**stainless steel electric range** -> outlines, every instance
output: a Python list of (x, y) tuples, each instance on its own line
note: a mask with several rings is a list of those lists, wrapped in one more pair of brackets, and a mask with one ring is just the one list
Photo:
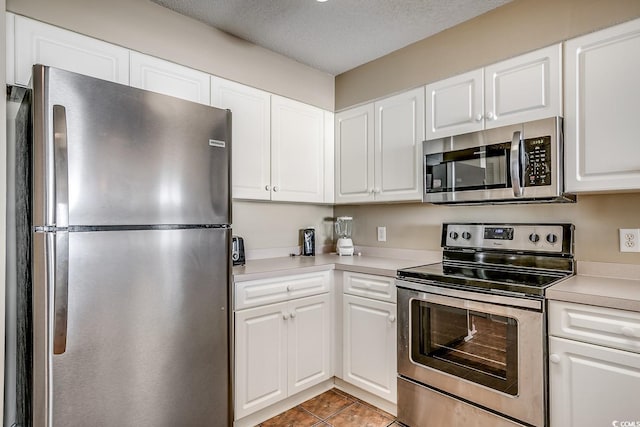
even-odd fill
[(574, 274), (573, 238), (574, 226), (569, 224), (501, 224), (449, 223), (442, 226), (443, 262), (398, 270), (396, 283), (398, 295), (398, 420), (407, 426), (422, 427), (451, 425), (530, 426), (545, 426), (547, 422), (547, 386), (545, 289)]

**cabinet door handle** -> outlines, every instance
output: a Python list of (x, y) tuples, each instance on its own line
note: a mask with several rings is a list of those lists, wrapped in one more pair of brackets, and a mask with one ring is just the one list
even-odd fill
[(557, 354), (551, 354), (549, 357), (550, 362), (556, 364), (560, 363), (561, 359), (561, 357)]
[(291, 285), (287, 285), (286, 288), (287, 291), (290, 292), (294, 290), (293, 286)]
[(476, 117), (476, 121), (478, 122), (482, 121), (483, 117), (483, 115), (481, 114), (477, 114)]
[(271, 188), (270, 185), (266, 185), (265, 188), (266, 191), (270, 191)]
[(285, 312), (282, 313), (283, 320), (288, 320), (289, 316), (289, 314)]
[(388, 321), (391, 323), (395, 322), (396, 318), (394, 315), (389, 315), (388, 317)]
[(374, 188), (371, 188), (367, 191), (371, 194), (375, 193), (374, 192)]
[(378, 188), (374, 188), (373, 192), (376, 194), (380, 193), (382, 191)]
[(277, 192), (278, 191), (278, 187), (276, 186), (274, 186), (273, 189), (274, 192)]
[(488, 112), (487, 117), (488, 120), (493, 120), (495, 117), (493, 113), (494, 112)]
[(296, 316), (295, 310), (294, 312), (291, 312), (290, 315), (291, 319), (294, 319)]

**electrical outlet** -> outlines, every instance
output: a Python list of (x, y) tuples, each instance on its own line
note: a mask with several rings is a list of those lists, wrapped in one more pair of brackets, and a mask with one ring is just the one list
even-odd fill
[(380, 242), (386, 242), (386, 227), (384, 226), (380, 226), (378, 227), (377, 228), (377, 240)]
[(640, 252), (640, 229), (619, 229), (620, 241), (620, 252)]

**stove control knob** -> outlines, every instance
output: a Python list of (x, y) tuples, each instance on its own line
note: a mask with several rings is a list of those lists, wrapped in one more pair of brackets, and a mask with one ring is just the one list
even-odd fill
[(453, 231), (449, 233), (449, 237), (454, 240), (458, 239), (459, 236), (457, 232)]
[(558, 239), (557, 235), (551, 233), (546, 236), (546, 238), (547, 242), (551, 244), (555, 244), (556, 243)]
[(465, 232), (462, 233), (462, 237), (466, 240), (469, 240), (471, 238), (471, 234), (470, 233), (465, 231)]
[(532, 243), (536, 243), (540, 240), (540, 236), (536, 233), (533, 233), (529, 235), (529, 239)]

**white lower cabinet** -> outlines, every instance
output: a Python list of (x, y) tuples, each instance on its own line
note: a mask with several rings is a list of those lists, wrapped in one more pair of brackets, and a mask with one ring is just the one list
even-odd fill
[(397, 339), (396, 304), (352, 295), (343, 294), (343, 380), (393, 403), (397, 402), (397, 366), (396, 343)]
[(618, 426), (625, 422), (640, 422), (638, 391), (640, 384), (640, 313), (578, 304), (551, 301), (549, 305), (549, 353), (550, 427), (579, 426)]
[[(239, 419), (330, 378), (333, 376), (331, 361), (332, 350), (330, 333), (331, 323), (331, 301), (330, 292), (321, 294), (235, 311), (235, 419)], [(257, 280), (259, 289), (263, 286)]]

